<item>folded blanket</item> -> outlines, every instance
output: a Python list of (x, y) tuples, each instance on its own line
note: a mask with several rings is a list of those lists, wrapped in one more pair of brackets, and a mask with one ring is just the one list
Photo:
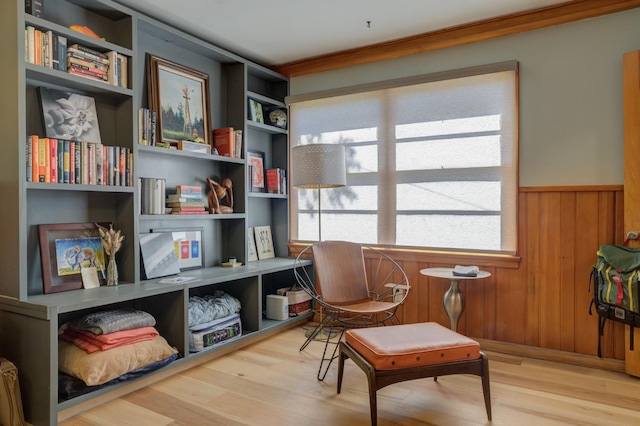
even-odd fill
[(89, 314), (77, 320), (68, 323), (69, 327), (76, 330), (87, 330), (97, 334), (105, 334), (118, 331), (156, 325), (155, 318), (150, 314), (143, 311), (132, 309), (119, 309), (121, 310), (100, 311)]
[(106, 334), (97, 334), (84, 330), (74, 330), (67, 327), (63, 333), (58, 336), (62, 339), (74, 344), (88, 353), (92, 353), (101, 350), (106, 350), (114, 347), (146, 340), (150, 340), (159, 335), (158, 331), (153, 327), (142, 327), (136, 329), (124, 330)]
[(479, 271), (479, 267), (477, 266), (466, 266), (456, 265), (453, 270), (452, 272), (454, 276), (458, 276), (475, 277), (478, 275)]

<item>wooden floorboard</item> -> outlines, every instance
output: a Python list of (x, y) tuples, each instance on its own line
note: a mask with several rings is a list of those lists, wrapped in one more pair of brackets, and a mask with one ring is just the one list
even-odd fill
[[(297, 425), (370, 425), (366, 376), (351, 360), (346, 361), (342, 393), (336, 394), (337, 363), (332, 366), (324, 382), (317, 382), (316, 375), (323, 345), (315, 341), (302, 352), (298, 350), (304, 339), (304, 327), (298, 327), (173, 376), (61, 422), (60, 426), (117, 425)], [(415, 380), (392, 385), (378, 391), (378, 417), (380, 426), (391, 425), (629, 425), (640, 425), (640, 379), (621, 373), (489, 352), (493, 421), (487, 422), (479, 377), (469, 375), (441, 376), (436, 383), (431, 379)]]

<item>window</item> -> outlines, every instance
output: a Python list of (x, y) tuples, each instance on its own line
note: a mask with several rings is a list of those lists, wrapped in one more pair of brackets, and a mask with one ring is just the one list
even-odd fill
[(517, 150), (517, 62), (507, 62), (450, 72), (361, 86), (324, 93), (290, 98), (291, 130), (292, 145), (315, 143), (343, 144), (346, 149), (347, 187), (317, 190), (301, 189), (292, 191), (291, 235), (293, 240), (318, 240), (318, 196), (321, 196), (322, 240), (340, 239), (372, 244), (510, 253), (516, 252)]

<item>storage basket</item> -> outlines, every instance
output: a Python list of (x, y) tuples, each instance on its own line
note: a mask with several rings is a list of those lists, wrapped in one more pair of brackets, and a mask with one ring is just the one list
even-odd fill
[(311, 296), (299, 287), (293, 286), (294, 287), (279, 288), (276, 293), (279, 295), (288, 297), (288, 308), (290, 317), (300, 315), (305, 313), (311, 311)]

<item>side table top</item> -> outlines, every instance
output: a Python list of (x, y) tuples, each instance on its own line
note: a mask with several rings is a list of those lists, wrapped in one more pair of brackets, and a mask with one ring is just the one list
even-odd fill
[(467, 276), (463, 276), (453, 275), (453, 268), (426, 268), (419, 271), (424, 275), (438, 278), (451, 279), (469, 280), (486, 278), (492, 275), (489, 272), (480, 270), (476, 277)]

